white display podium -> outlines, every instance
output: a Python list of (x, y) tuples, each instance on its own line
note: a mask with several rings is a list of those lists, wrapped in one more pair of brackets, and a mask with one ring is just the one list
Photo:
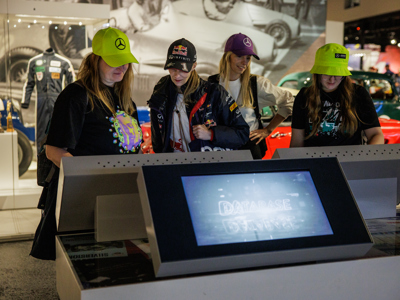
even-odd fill
[(43, 188), (37, 185), (36, 179), (19, 179), (18, 152), (18, 135), (16, 131), (12, 132), (8, 132), (0, 133), (0, 167), (1, 165), (0, 174), (0, 210), (27, 208), (35, 208), (37, 205), (42, 189)]
[(15, 131), (13, 132), (8, 132), (0, 133), (0, 163), (1, 167), (0, 178), (0, 190), (11, 190), (18, 181), (18, 139), (17, 132)]
[[(370, 220), (369, 227), (373, 236), (378, 242), (365, 258), (341, 261), (327, 262), (317, 262), (277, 267), (215, 273), (189, 276), (173, 277), (162, 279), (151, 278), (143, 272), (138, 272), (134, 283), (124, 283), (127, 279), (129, 273), (135, 273), (135, 270), (147, 270), (138, 267), (124, 254), (125, 248), (119, 248), (114, 245), (101, 243), (93, 244), (91, 248), (95, 251), (90, 255), (86, 246), (72, 247), (68, 242), (68, 251), (63, 242), (64, 236), (58, 236), (56, 241), (57, 255), (56, 263), (57, 287), (60, 299), (196, 299), (322, 299), (326, 300), (335, 299), (398, 299), (400, 292), (399, 274), (400, 266), (400, 255), (392, 255), (399, 254), (398, 241), (396, 249), (396, 233), (400, 226), (400, 217), (384, 219)], [(89, 270), (89, 274), (84, 274), (83, 269), (77, 270), (76, 265), (84, 266), (84, 259), (90, 257), (104, 257), (97, 259), (90, 259), (87, 265), (92, 265), (93, 270)], [(126, 246), (127, 252), (137, 254), (133, 249)], [(388, 247), (387, 241), (392, 241), (392, 248)], [(110, 271), (110, 277), (105, 276), (106, 270)], [(110, 260), (108, 264), (101, 264), (107, 260)], [(96, 276), (92, 272), (99, 272)], [(121, 273), (125, 275), (118, 278)], [(112, 267), (116, 269), (111, 272)]]

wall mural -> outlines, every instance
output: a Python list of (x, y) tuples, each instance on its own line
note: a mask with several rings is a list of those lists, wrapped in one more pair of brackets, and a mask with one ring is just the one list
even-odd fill
[[(191, 41), (196, 47), (198, 54), (197, 72), (204, 78), (217, 72), (219, 61), (222, 56), (225, 42), (231, 34), (242, 32), (252, 38), (261, 61), (252, 60), (252, 73), (266, 76), (275, 84), (325, 30), (326, 12), (326, 0), (114, 0), (56, 0), (60, 2), (84, 2), (110, 4), (111, 11), (110, 25), (124, 31), (129, 37), (133, 53), (141, 64), (135, 66), (134, 99), (138, 105), (145, 105), (158, 79), (168, 73), (163, 68), (168, 47), (172, 41), (184, 37)], [(9, 24), (5, 25), (4, 32), (9, 31), (9, 48), (5, 47), (8, 41), (0, 43), (0, 98), (10, 94), (9, 88), (11, 85), (11, 97), (17, 100), (21, 100), (23, 85), (26, 79), (26, 67), (30, 58), (41, 53), (50, 46), (59, 54), (71, 60), (76, 71), (84, 55), (91, 51), (85, 47), (85, 26), (54, 24), (44, 26), (32, 23), (29, 27)], [(33, 123), (32, 113), (27, 113), (24, 122)], [(6, 55), (9, 49), (9, 61), (6, 68)]]

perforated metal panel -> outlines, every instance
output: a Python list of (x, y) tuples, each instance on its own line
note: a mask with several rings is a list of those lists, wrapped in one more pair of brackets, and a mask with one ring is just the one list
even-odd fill
[(136, 179), (140, 166), (149, 165), (186, 164), (216, 162), (244, 161), (253, 160), (249, 150), (239, 150), (237, 151), (198, 152), (182, 153), (170, 153), (143, 155), (132, 154), (132, 155), (87, 156), (73, 157), (63, 157), (61, 165), (56, 210), (57, 227), (59, 232), (71, 231), (94, 230), (94, 211), (97, 195), (138, 194)]
[[(337, 157), (339, 161), (363, 215), (367, 219), (373, 218), (392, 217), (396, 216), (396, 204), (400, 203), (400, 144), (386, 144), (384, 145), (363, 145), (343, 146), (321, 147), (305, 147), (277, 149), (272, 158), (290, 159), (303, 158)], [(329, 176), (329, 170), (327, 170), (327, 176)]]
[(321, 147), (308, 147), (288, 148), (276, 149), (276, 150), (272, 158), (306, 158), (329, 157), (338, 157), (339, 162), (352, 161), (364, 161), (377, 160), (400, 159), (400, 144), (388, 144), (384, 145), (361, 145), (343, 146)]

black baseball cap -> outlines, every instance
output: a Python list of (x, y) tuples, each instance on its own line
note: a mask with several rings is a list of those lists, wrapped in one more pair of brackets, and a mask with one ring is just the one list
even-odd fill
[(167, 55), (167, 59), (165, 64), (164, 69), (174, 68), (187, 72), (191, 71), (193, 65), (197, 59), (196, 50), (193, 44), (189, 41), (183, 38), (173, 42), (169, 47)]

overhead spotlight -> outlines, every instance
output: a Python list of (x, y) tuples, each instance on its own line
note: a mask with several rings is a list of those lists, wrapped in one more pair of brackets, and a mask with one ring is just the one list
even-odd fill
[(49, 24), (52, 24), (52, 21), (50, 19)]
[(56, 31), (58, 28), (58, 26), (55, 26)]
[(34, 24), (38, 23), (37, 22), (37, 20), (34, 20)]
[(392, 39), (391, 42), (392, 46), (393, 45), (397, 43), (396, 39)]
[(28, 25), (28, 28), (32, 27), (30, 26), (32, 25)]
[(13, 27), (14, 27), (15, 29), (16, 25), (15, 23)]
[(22, 22), (21, 21), (21, 19), (18, 19), (18, 23)]
[(79, 26), (82, 26), (82, 22), (79, 22)]
[(43, 25), (42, 28), (43, 29), (46, 27)]
[(400, 47), (400, 43), (398, 43), (397, 46)]
[(64, 21), (64, 25), (67, 25), (67, 21)]
[(69, 27), (69, 31), (70, 30), (73, 28)]

